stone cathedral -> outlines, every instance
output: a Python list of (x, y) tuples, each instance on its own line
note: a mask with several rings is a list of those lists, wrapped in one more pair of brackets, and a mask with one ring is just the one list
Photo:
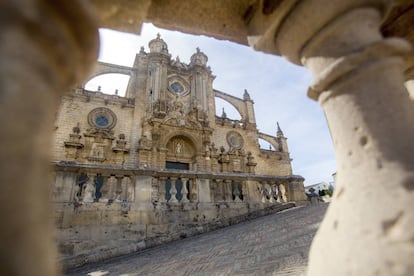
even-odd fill
[[(214, 75), (207, 64), (208, 58), (199, 48), (192, 56), (189, 64), (173, 59), (164, 40), (159, 35), (149, 42), (149, 53), (142, 47), (131, 67), (102, 63), (97, 63), (89, 79), (107, 73), (118, 73), (130, 76), (125, 97), (85, 89), (85, 83), (79, 85), (63, 97), (56, 117), (52, 163), (54, 174), (53, 188), (50, 196), (53, 205), (62, 259), (66, 266), (72, 266), (130, 252), (231, 224), (278, 208), (283, 209), (305, 201), (303, 178), (292, 174), (291, 161), (285, 136), (279, 126), (275, 127), (275, 136), (259, 132), (256, 127), (254, 103), (246, 90), (242, 99), (217, 90), (213, 88)], [(215, 97), (223, 99), (234, 106), (241, 116), (240, 120), (229, 119), (224, 112), (221, 116), (216, 116)], [(258, 138), (270, 143), (274, 149), (260, 149)]]

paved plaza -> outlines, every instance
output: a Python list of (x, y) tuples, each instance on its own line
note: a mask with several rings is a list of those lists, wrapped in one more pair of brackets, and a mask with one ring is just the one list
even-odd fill
[(66, 275), (155, 275), (304, 275), (308, 258), (308, 253), (311, 242), (328, 205), (322, 204), (315, 206), (303, 207), (290, 209), (282, 212), (247, 221), (211, 232), (177, 241), (143, 251), (84, 266), (66, 272)]

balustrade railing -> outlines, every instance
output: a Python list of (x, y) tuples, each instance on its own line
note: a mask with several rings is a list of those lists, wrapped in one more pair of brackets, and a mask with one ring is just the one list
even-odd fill
[(258, 186), (258, 190), (261, 195), (261, 202), (264, 203), (287, 203), (286, 188), (284, 184), (278, 184), (273, 181), (260, 181), (260, 183)]
[(115, 175), (107, 175), (107, 176), (100, 174), (84, 173), (80, 173), (74, 186), (73, 199), (76, 202), (83, 202), (87, 203), (96, 202), (132, 202), (134, 199), (134, 186), (130, 176), (128, 175), (119, 176)]
[[(135, 201), (136, 194), (141, 190), (135, 186), (146, 185), (143, 189), (148, 197), (148, 202), (152, 202), (155, 207), (159, 204), (186, 204), (197, 203), (201, 194), (203, 202), (220, 203), (234, 203), (259, 202), (266, 204), (284, 203), (288, 201), (289, 190), (288, 186), (291, 181), (303, 181), (303, 178), (296, 176), (289, 176), (285, 177), (258, 175), (242, 173), (220, 173), (173, 170), (127, 169), (97, 166), (88, 165), (87, 167), (76, 164), (56, 164), (56, 172), (64, 173), (68, 171), (76, 175), (70, 197), (72, 202), (83, 203), (105, 202), (109, 204)], [(55, 184), (55, 194), (66, 185), (63, 180), (60, 187), (57, 180)], [(141, 195), (139, 200), (144, 200)], [(143, 182), (139, 182), (143, 179), (147, 179)], [(204, 186), (200, 190), (200, 185)], [(147, 190), (151, 190), (150, 195)], [(201, 193), (210, 193), (207, 195)]]

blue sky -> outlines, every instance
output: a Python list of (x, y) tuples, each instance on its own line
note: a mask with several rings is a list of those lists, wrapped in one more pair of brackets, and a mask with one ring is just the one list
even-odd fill
[[(336, 167), (332, 143), (324, 114), (319, 104), (306, 96), (307, 87), (311, 84), (311, 76), (307, 69), (294, 65), (279, 57), (258, 52), (248, 47), (225, 41), (218, 40), (204, 36), (189, 35), (174, 31), (170, 31), (157, 28), (150, 24), (144, 24), (140, 36), (101, 29), (101, 42), (100, 61), (121, 65), (132, 66), (136, 54), (143, 45), (148, 53), (148, 43), (158, 32), (168, 45), (169, 51), (174, 59), (178, 54), (181, 61), (188, 63), (192, 54), (196, 51), (197, 46), (208, 56), (208, 64), (216, 78), (212, 85), (216, 89), (241, 98), (246, 88), (249, 92), (251, 97), (255, 103), (255, 111), (257, 126), (260, 132), (276, 135), (276, 123), (278, 121), (287, 139), (294, 173), (305, 177), (305, 185), (309, 185), (323, 181), (330, 182)], [(93, 90), (99, 84), (103, 92), (112, 92), (116, 89), (124, 90), (127, 80), (124, 75), (119, 78), (110, 80), (98, 79), (93, 80), (87, 85)], [(222, 106), (229, 117), (236, 116), (227, 105), (223, 105), (219, 100), (216, 107), (220, 115)]]

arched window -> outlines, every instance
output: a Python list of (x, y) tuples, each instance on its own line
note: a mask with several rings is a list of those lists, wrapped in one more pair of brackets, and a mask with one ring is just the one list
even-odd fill
[(99, 91), (106, 94), (117, 94), (122, 97), (124, 97), (127, 89), (130, 77), (129, 75), (113, 73), (106, 73), (108, 74), (103, 74), (95, 77), (88, 81), (85, 86), (85, 90), (95, 91)]

